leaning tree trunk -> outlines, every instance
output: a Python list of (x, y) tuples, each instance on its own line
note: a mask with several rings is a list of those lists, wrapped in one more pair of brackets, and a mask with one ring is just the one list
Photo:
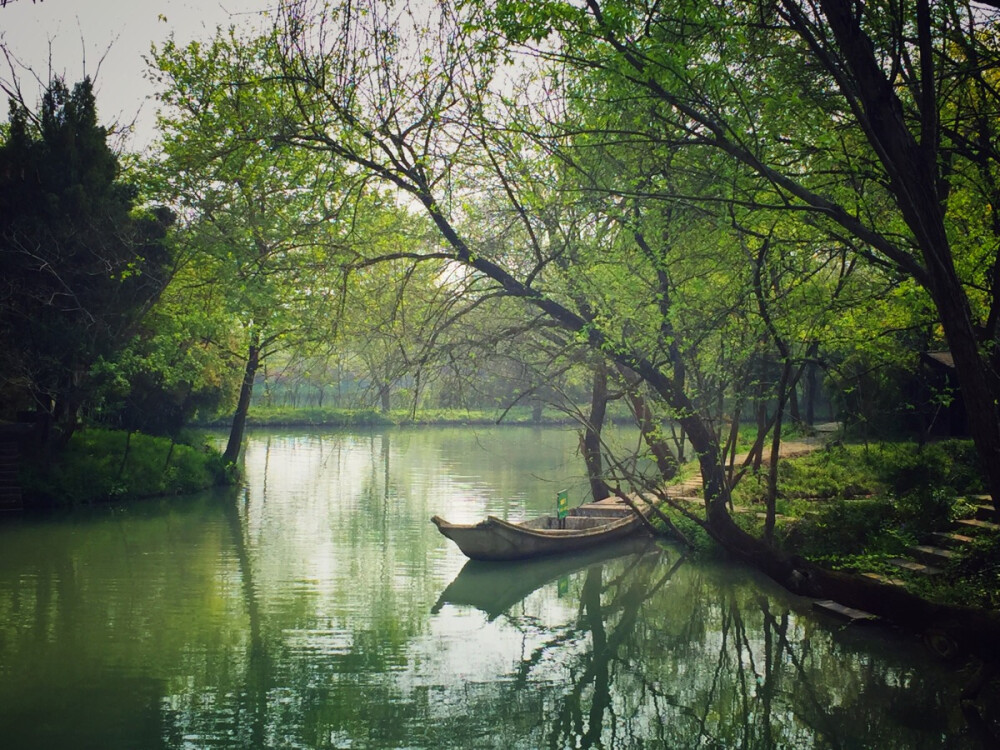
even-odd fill
[[(817, 596), (825, 595), (851, 606), (862, 606), (867, 599), (873, 600), (867, 611), (891, 616), (894, 602), (905, 620), (907, 607), (919, 608), (912, 595), (895, 591), (893, 587), (853, 575), (843, 584), (844, 574), (818, 570), (804, 561), (793, 559), (739, 528), (726, 509), (729, 494), (719, 441), (708, 423), (700, 415), (688, 395), (650, 359), (613, 345), (601, 329), (558, 302), (541, 294), (513, 276), (484, 254), (474, 253), (442, 211), (440, 204), (424, 182), (404, 183), (412, 174), (381, 170), (383, 174), (400, 182), (421, 203), (447, 243), (453, 248), (456, 260), (496, 281), (511, 295), (532, 304), (566, 329), (576, 333), (596, 352), (606, 352), (611, 359), (642, 377), (675, 412), (697, 455), (703, 478), (708, 531), (726, 549), (739, 558), (758, 567), (776, 581), (797, 592)], [(993, 613), (969, 613), (962, 624), (978, 633), (1000, 633), (1000, 617)], [(928, 605), (931, 609), (920, 614), (934, 614), (935, 605)], [(947, 608), (951, 613), (960, 608)]]
[(815, 407), (817, 392), (817, 365), (815, 361), (809, 361), (806, 366), (805, 397), (805, 421), (807, 425), (812, 426), (815, 424)]
[[(662, 479), (666, 481), (674, 478), (678, 471), (678, 464), (668, 445), (650, 408), (638, 390), (641, 379), (635, 372), (619, 366), (619, 370), (627, 382), (626, 396), (644, 441), (652, 454)], [(685, 434), (682, 425), (681, 435)]]
[(955, 365), (955, 370), (966, 411), (970, 433), (979, 454), (995, 510), (1000, 511), (1000, 415), (997, 404), (997, 396), (987, 368), (979, 352), (975, 333), (967, 306), (953, 296), (960, 286), (956, 279), (940, 284), (942, 289), (932, 289), (940, 315), (941, 321)]
[(236, 464), (242, 445), (249, 408), (255, 379), (260, 360), (259, 335), (255, 333), (251, 340), (237, 407), (234, 416), (226, 449), (223, 456), (224, 460), (227, 464)]

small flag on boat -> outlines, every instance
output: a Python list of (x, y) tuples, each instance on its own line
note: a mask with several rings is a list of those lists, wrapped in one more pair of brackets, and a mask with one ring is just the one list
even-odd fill
[(568, 492), (564, 490), (557, 493), (557, 517), (561, 519), (567, 517), (569, 508)]

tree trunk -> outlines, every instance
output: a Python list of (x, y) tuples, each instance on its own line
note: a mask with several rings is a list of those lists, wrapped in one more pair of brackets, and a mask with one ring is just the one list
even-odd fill
[(274, 397), (272, 385), (272, 380), (269, 376), (266, 362), (262, 366), (263, 376), (263, 389), (264, 387), (263, 399), (264, 405), (269, 408), (274, 405)]
[(666, 482), (676, 476), (678, 469), (678, 464), (671, 451), (648, 404), (638, 391), (642, 379), (634, 372), (619, 366), (619, 370), (627, 382), (626, 396), (643, 439), (653, 456), (662, 479)]
[(541, 423), (543, 415), (543, 409), (544, 405), (541, 400), (535, 400), (532, 405), (532, 422), (536, 424)]
[(854, 78), (854, 87), (865, 112), (864, 131), (890, 178), (889, 186), (902, 217), (913, 234), (924, 263), (923, 269), (913, 262), (910, 272), (931, 294), (953, 358), (967, 414), (970, 433), (978, 451), (995, 507), (1000, 512), (1000, 411), (997, 406), (997, 375), (990, 375), (987, 360), (981, 355), (968, 297), (956, 270), (945, 221), (945, 207), (940, 186), (936, 136), (940, 125), (937, 119), (931, 11), (928, 0), (918, 0), (916, 7), (919, 59), (922, 73), (920, 111), (923, 126), (920, 143), (907, 128), (903, 107), (877, 56), (873, 43), (862, 26), (862, 19), (850, 5), (830, 0), (821, 0), (821, 7), (836, 40), (840, 57)]
[(763, 395), (763, 385), (760, 385), (757, 401), (756, 412), (757, 438), (751, 450), (752, 460), (752, 470), (754, 474), (758, 473), (762, 464), (763, 448), (763, 441), (768, 429), (769, 422), (767, 412), (767, 405)]
[(723, 446), (722, 457), (725, 467), (727, 482), (730, 488), (734, 487), (736, 450), (737, 445), (740, 420), (742, 416), (742, 409), (741, 405), (737, 405), (732, 415), (732, 420), (730, 424), (729, 434)]
[(807, 425), (811, 426), (815, 424), (815, 407), (817, 388), (817, 364), (811, 360), (806, 367), (805, 400), (805, 420)]
[(121, 461), (119, 465), (118, 471), (115, 479), (120, 482), (127, 464), (127, 461), (130, 453), (132, 430), (128, 430), (126, 433), (126, 437), (125, 444)]
[(594, 367), (591, 406), (591, 410), (580, 441), (581, 451), (586, 467), (592, 495), (595, 502), (610, 497), (611, 492), (603, 479), (603, 467), (601, 445), (601, 433), (605, 419), (608, 399), (607, 386), (607, 366), (601, 361)]
[(380, 407), (381, 414), (389, 414), (391, 407), (391, 390), (390, 385), (387, 383), (380, 386), (378, 392)]
[(259, 335), (255, 333), (252, 338), (249, 347), (244, 376), (242, 383), (238, 402), (231, 427), (228, 443), (223, 456), (225, 463), (236, 464), (242, 445), (248, 412), (252, 395), (255, 379), (259, 364), (260, 353), (259, 348)]
[[(686, 368), (676, 343), (676, 337), (672, 337), (670, 347), (670, 354), (673, 365), (674, 377), (678, 390), (683, 392), (686, 386)], [(685, 459), (685, 444), (686, 436), (682, 426), (679, 430), (679, 435), (675, 437), (676, 457), (676, 462), (674, 466), (675, 475), (679, 465), (684, 463)]]
[[(792, 365), (790, 361), (786, 360), (783, 366), (778, 388), (776, 410), (773, 427), (771, 450), (768, 468), (768, 477), (766, 499), (766, 513), (764, 533), (765, 540), (770, 543), (773, 539), (773, 534), (776, 517), (776, 506), (778, 471), (780, 453), (781, 435), (785, 405), (788, 395), (788, 387), (791, 376)], [(794, 383), (792, 389), (794, 394)]]
[(984, 358), (980, 355), (970, 313), (963, 297), (954, 296), (962, 291), (955, 277), (940, 284), (941, 289), (931, 289), (940, 314), (940, 319), (955, 365), (955, 370), (966, 411), (970, 434), (979, 454), (995, 510), (1000, 511), (1000, 414), (997, 403), (997, 392), (991, 380)]

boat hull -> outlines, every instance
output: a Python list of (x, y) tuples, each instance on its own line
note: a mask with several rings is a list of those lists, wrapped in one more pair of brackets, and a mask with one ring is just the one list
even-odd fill
[(494, 561), (528, 559), (583, 550), (612, 541), (627, 538), (644, 530), (644, 520), (635, 513), (627, 516), (570, 516), (564, 519), (545, 517), (517, 525), (492, 516), (476, 524), (452, 524), (436, 515), (431, 519), (443, 535), (453, 541), (469, 559)]

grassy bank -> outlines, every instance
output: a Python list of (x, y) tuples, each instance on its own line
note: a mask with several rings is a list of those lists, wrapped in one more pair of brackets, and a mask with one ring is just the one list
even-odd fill
[[(803, 457), (785, 460), (779, 465), (779, 493), (775, 508), (780, 516), (775, 526), (775, 541), (781, 548), (829, 568), (878, 574), (900, 581), (924, 597), (948, 603), (975, 605), (992, 609), (1000, 608), (1000, 536), (986, 533), (961, 549), (961, 554), (936, 577), (903, 571), (891, 561), (908, 555), (912, 546), (927, 543), (933, 532), (949, 532), (958, 518), (971, 516), (983, 487), (975, 451), (970, 441), (949, 440), (920, 447), (912, 443), (832, 446)], [(764, 495), (763, 482), (749, 476), (734, 490), (735, 517), (740, 524), (757, 535), (761, 532)]]
[(208, 446), (192, 444), (173, 443), (168, 439), (135, 433), (129, 436), (123, 431), (90, 428), (76, 432), (65, 451), (47, 463), (26, 459), (21, 472), (22, 490), (28, 505), (38, 506), (69, 505), (135, 499), (192, 492), (226, 482), (227, 474), (219, 453)]
[[(250, 427), (358, 427), (424, 425), (462, 426), (467, 425), (494, 425), (501, 416), (501, 412), (491, 410), (438, 409), (432, 410), (422, 410), (414, 414), (407, 410), (395, 410), (385, 414), (373, 409), (346, 409), (307, 407), (303, 408), (281, 407), (251, 407), (247, 422)], [(531, 408), (513, 408), (504, 415), (501, 424), (535, 424)], [(538, 424), (559, 425), (571, 423), (571, 419), (560, 412), (545, 411)], [(204, 422), (200, 426), (216, 428), (228, 428), (232, 419), (228, 415)]]

